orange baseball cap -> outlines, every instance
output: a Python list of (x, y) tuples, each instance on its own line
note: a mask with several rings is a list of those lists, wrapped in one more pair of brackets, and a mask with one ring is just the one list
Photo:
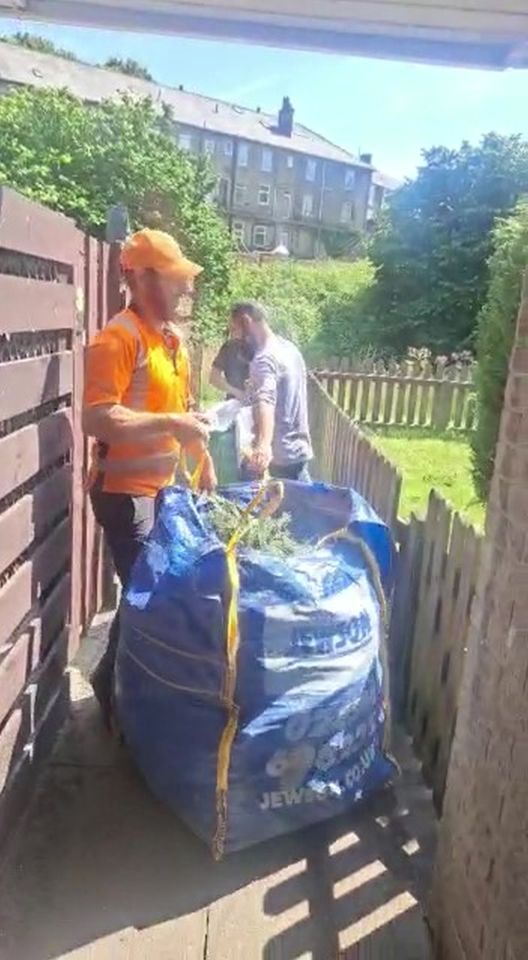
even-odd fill
[(121, 255), (121, 263), (123, 270), (129, 271), (150, 269), (164, 276), (185, 279), (192, 279), (200, 274), (203, 268), (185, 257), (179, 245), (173, 237), (165, 232), (153, 229), (145, 228), (133, 234), (124, 244)]

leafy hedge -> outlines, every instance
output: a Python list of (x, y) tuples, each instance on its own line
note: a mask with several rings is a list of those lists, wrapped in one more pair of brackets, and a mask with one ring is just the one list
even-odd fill
[(262, 301), (270, 310), (272, 324), (276, 330), (288, 336), (300, 345), (310, 360), (352, 352), (356, 344), (357, 334), (361, 321), (363, 299), (375, 281), (375, 271), (370, 261), (365, 259), (354, 262), (323, 261), (306, 263), (293, 261), (256, 263), (249, 261), (240, 261), (234, 266), (231, 283), (231, 301), (250, 299)]
[(472, 441), (474, 482), (478, 494), (483, 501), (487, 499), (492, 475), (509, 362), (520, 298), (523, 274), (528, 262), (528, 200), (523, 200), (517, 206), (513, 215), (498, 222), (493, 233), (494, 251), (489, 261), (490, 281), (487, 298), (478, 318), (477, 349), (477, 404), (478, 426)]

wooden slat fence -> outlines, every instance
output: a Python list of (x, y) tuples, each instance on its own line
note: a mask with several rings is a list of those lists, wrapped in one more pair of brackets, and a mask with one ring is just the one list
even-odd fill
[(386, 460), (322, 387), (313, 375), (309, 377), (310, 418), (315, 452), (315, 474), (324, 481), (351, 486), (367, 498), (393, 530), (398, 556), (389, 632), (389, 653), (393, 714), (406, 726), (413, 740), (415, 751), (422, 763), (425, 780), (432, 788), (437, 810), (441, 808), (458, 700), (472, 600), (478, 571), (482, 538), (453, 511), (441, 497), (431, 490), (427, 512), (423, 520), (414, 516), (406, 523), (397, 518), (401, 480), (394, 466)]
[(451, 364), (410, 361), (385, 365), (381, 363), (365, 364), (355, 370), (352, 363), (342, 360), (327, 366), (321, 366), (314, 372), (327, 392), (353, 421), (365, 424), (429, 428), (441, 432), (447, 430), (471, 431), (475, 425), (475, 404), (472, 366), (468, 364)]
[[(456, 721), (458, 698), (464, 664), (471, 609), (479, 567), (482, 538), (471, 525), (465, 523), (435, 492), (431, 491), (426, 518), (421, 524), (420, 537), (401, 551), (405, 562), (417, 571), (416, 594), (407, 598), (396, 595), (395, 602), (401, 627), (406, 611), (414, 616), (414, 627), (407, 652), (407, 678), (405, 704), (405, 722), (414, 744), (415, 752), (421, 761), (424, 778), (432, 788), (436, 807), (441, 810), (452, 740)], [(397, 637), (393, 635), (393, 642), (397, 647)]]
[(80, 634), (103, 603), (111, 576), (83, 489), (86, 449), (80, 426), (85, 333), (101, 327), (106, 315), (105, 289), (106, 248), (81, 234), (68, 219), (27, 201), (9, 190), (0, 190), (0, 296), (2, 303), (2, 328), (0, 334), (0, 600), (0, 837), (24, 806), (35, 772), (64, 716), (69, 701), (65, 667), (78, 646)]
[(351, 485), (371, 503), (385, 522), (393, 529), (397, 516), (401, 485), (401, 478), (397, 470), (371, 443), (327, 394), (314, 376), (310, 375), (308, 381), (309, 416), (314, 450), (314, 472), (319, 479), (339, 485)]

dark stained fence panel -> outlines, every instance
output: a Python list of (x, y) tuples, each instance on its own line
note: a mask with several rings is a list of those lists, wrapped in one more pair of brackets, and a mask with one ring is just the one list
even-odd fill
[(2, 646), (0, 654), (0, 727), (24, 687), (56, 641), (68, 626), (71, 579), (66, 573), (54, 587), (38, 614), (27, 625), (22, 632)]
[(55, 524), (58, 518), (62, 517), (68, 512), (71, 493), (71, 467), (64, 463), (58, 470), (54, 471), (29, 493), (18, 500), (0, 516), (0, 574), (36, 541), (41, 539)]
[[(47, 468), (68, 454), (72, 442), (71, 419), (71, 410), (65, 409), (47, 415), (42, 419), (0, 439), (0, 462), (2, 466), (0, 473), (0, 501), (29, 481), (34, 475)], [(3, 372), (0, 366), (0, 379)]]
[(43, 282), (30, 278), (0, 274), (0, 302), (2, 306), (2, 319), (1, 324), (2, 332), (10, 334), (18, 332), (35, 331), (66, 330), (71, 329), (71, 321), (75, 304), (75, 291), (72, 285), (55, 282)]
[(24, 562), (0, 590), (0, 608), (2, 615), (0, 622), (0, 647), (7, 642), (12, 633), (18, 628), (50, 585), (53, 580), (68, 564), (71, 554), (71, 520), (67, 517), (35, 551), (29, 560)]
[(9, 188), (3, 187), (0, 190), (0, 247), (22, 255), (60, 264), (68, 267), (82, 256), (84, 239), (83, 235), (69, 219), (21, 196)]
[(115, 295), (108, 277), (108, 248), (83, 235), (72, 222), (6, 190), (0, 190), (0, 296), (4, 307), (0, 335), (0, 594), (0, 844), (11, 824), (23, 811), (39, 767), (68, 708), (69, 688), (65, 667), (90, 619), (111, 593), (106, 583), (112, 579), (83, 485), (88, 450), (81, 430), (84, 341), (104, 325), (109, 294)]
[(68, 351), (63, 353), (55, 353), (43, 356), (11, 361), (2, 364), (0, 392), (0, 420), (9, 420), (27, 411), (69, 394), (72, 389), (72, 354)]
[(24, 695), (9, 717), (0, 733), (0, 794), (10, 776), (21, 760), (26, 744), (30, 743), (41, 720), (52, 702), (66, 684), (64, 669), (67, 663), (67, 632), (66, 629), (44, 662), (32, 676), (31, 688)]

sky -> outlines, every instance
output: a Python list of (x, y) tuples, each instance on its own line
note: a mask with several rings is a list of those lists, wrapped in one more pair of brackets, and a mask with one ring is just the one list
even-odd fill
[(355, 154), (370, 152), (377, 168), (394, 177), (412, 176), (420, 161), (421, 149), (435, 145), (458, 146), (464, 139), (474, 142), (490, 130), (503, 134), (528, 132), (528, 69), (497, 72), (433, 66), (305, 52), (252, 45), (186, 39), (174, 36), (145, 35), (38, 24), (0, 18), (0, 34), (10, 34), (22, 29), (45, 37), (89, 62), (101, 62), (111, 56), (133, 57), (146, 66), (157, 81), (170, 86), (182, 84), (187, 89), (271, 113), (277, 112), (284, 95), (289, 96), (294, 107), (296, 120)]

